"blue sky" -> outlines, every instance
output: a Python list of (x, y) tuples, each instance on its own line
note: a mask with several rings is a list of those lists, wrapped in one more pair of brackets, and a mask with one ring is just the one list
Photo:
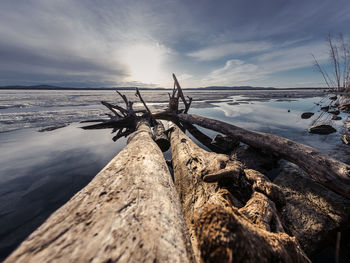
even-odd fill
[(228, 86), (243, 85), (285, 87), (323, 86), (322, 77), (313, 69), (313, 53), (322, 64), (328, 61), (328, 50), (325, 40), (328, 33), (336, 34), (342, 32), (345, 38), (349, 38), (350, 12), (350, 0), (248, 0), (234, 1), (166, 0), (160, 1), (64, 0), (0, 0), (0, 85), (19, 85), (49, 84), (78, 87), (123, 86), (150, 86), (171, 87), (171, 72), (176, 74), (184, 87), (197, 87), (215, 85), (224, 85)]

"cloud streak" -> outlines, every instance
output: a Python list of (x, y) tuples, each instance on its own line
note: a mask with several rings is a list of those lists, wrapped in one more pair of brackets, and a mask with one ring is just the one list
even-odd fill
[(272, 44), (263, 40), (262, 42), (254, 42), (234, 43), (230, 43), (222, 44), (214, 46), (207, 47), (197, 51), (192, 52), (188, 54), (191, 57), (198, 59), (202, 61), (208, 61), (215, 60), (229, 56), (235, 56), (247, 54), (261, 53), (262, 52), (268, 50), (272, 48)]

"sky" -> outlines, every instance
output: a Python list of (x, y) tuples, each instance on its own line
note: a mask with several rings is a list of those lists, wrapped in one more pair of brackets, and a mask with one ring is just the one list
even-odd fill
[(172, 87), (172, 73), (176, 74), (184, 88), (193, 88), (207, 86), (234, 86), (245, 85), (284, 88), (297, 87), (313, 87), (324, 86), (321, 75), (315, 70), (312, 53), (320, 63), (326, 65), (329, 57), (326, 39), (328, 32), (335, 36), (342, 32), (347, 40), (350, 36), (350, 0), (344, 0), (203, 0), (123, 0), (0, 0), (0, 85), (31, 85), (44, 84), (75, 87), (105, 87), (128, 86), (151, 87)]

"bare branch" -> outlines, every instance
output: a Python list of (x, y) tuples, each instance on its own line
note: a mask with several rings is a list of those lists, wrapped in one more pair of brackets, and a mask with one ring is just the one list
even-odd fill
[(332, 38), (330, 34), (329, 33), (327, 39), (329, 46), (330, 50), (330, 54), (331, 60), (333, 64), (334, 68), (334, 74), (337, 86), (337, 87), (338, 92), (341, 88), (340, 83), (340, 74), (339, 57), (338, 50), (337, 46), (333, 43)]
[(173, 72), (173, 77), (175, 84), (177, 87), (178, 96), (180, 97), (183, 102), (185, 106), (185, 109), (189, 108), (188, 105), (188, 104), (183, 94), (182, 89), (174, 73)]
[(333, 87), (330, 84), (330, 83), (329, 79), (330, 80), (327, 74), (322, 68), (317, 60), (313, 54), (312, 55), (314, 59), (314, 64), (317, 69), (322, 75), (327, 86), (327, 87), (331, 89)]
[(129, 103), (125, 95), (121, 94), (117, 89), (116, 91), (121, 97), (125, 103), (126, 104), (126, 108), (129, 108)]
[[(126, 116), (127, 111), (121, 107), (120, 107), (117, 105), (113, 105), (107, 102), (103, 101), (101, 101), (101, 105), (102, 104), (105, 106), (114, 113), (117, 117), (122, 118), (122, 116), (120, 115)], [(121, 115), (116, 111), (116, 109), (120, 111)]]
[(124, 132), (123, 129), (120, 129), (117, 134), (118, 135), (115, 135), (112, 139), (114, 142), (121, 138), (121, 137), (125, 137), (132, 133), (133, 131), (134, 130), (126, 129)]
[(149, 114), (152, 115), (151, 111), (150, 110), (145, 102), (142, 97), (140, 93), (138, 88), (136, 88), (136, 94), (135, 94), (140, 100)]

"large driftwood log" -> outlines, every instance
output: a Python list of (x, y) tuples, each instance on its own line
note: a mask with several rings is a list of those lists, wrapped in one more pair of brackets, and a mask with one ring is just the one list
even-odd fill
[(284, 194), (286, 199), (286, 203), (281, 210), (281, 219), (284, 225), (289, 231), (293, 235), (297, 238), (301, 246), (308, 255), (312, 255), (326, 246), (336, 244), (335, 240), (336, 232), (348, 228), (350, 220), (350, 200), (335, 193), (309, 178), (301, 169), (291, 164), (286, 164), (273, 182), (279, 185)]
[[(265, 176), (255, 171), (248, 170), (245, 172), (241, 163), (236, 160), (230, 160), (227, 155), (207, 152), (200, 148), (178, 129), (174, 128), (171, 134), (171, 142), (175, 184), (182, 204), (186, 222), (190, 233), (193, 249), (198, 262), (305, 262), (309, 261), (294, 238), (284, 233), (274, 203), (268, 196), (275, 194), (274, 198), (279, 198), (270, 185), (265, 182), (269, 179), (261, 179)], [(218, 179), (220, 183), (207, 183), (203, 180), (209, 181)], [(247, 178), (245, 173), (250, 174)]]
[(136, 131), (130, 136), (128, 145), (84, 188), (74, 196), (71, 200), (49, 217), (47, 221), (24, 241), (14, 253), (7, 258), (6, 263), (15, 262), (139, 262), (190, 262), (194, 259), (183, 216), (180, 203), (162, 153), (152, 139), (149, 125), (141, 124)]
[[(327, 247), (335, 249), (337, 232), (342, 232), (348, 228), (350, 220), (350, 200), (333, 192), (312, 179), (299, 167), (291, 163), (285, 161), (280, 164), (280, 169), (276, 169), (274, 174), (269, 174), (269, 178), (274, 178), (272, 183), (279, 186), (280, 191), (284, 194), (285, 203), (280, 205), (279, 211), (281, 222), (286, 232), (296, 237), (300, 245), (307, 255), (312, 257)], [(259, 152), (246, 145), (244, 145), (234, 151), (235, 155), (245, 166), (265, 173), (267, 168), (272, 167), (275, 161), (273, 157)], [(342, 246), (346, 242), (342, 239)]]
[(288, 139), (273, 135), (244, 129), (224, 122), (199, 116), (187, 114), (178, 114), (177, 117), (180, 121), (192, 123), (224, 134), (233, 137), (235, 137), (244, 143), (261, 150), (278, 155), (282, 158), (296, 164), (306, 171), (308, 175), (326, 187), (345, 197), (350, 198), (350, 166), (319, 152), (313, 148), (293, 141)]

